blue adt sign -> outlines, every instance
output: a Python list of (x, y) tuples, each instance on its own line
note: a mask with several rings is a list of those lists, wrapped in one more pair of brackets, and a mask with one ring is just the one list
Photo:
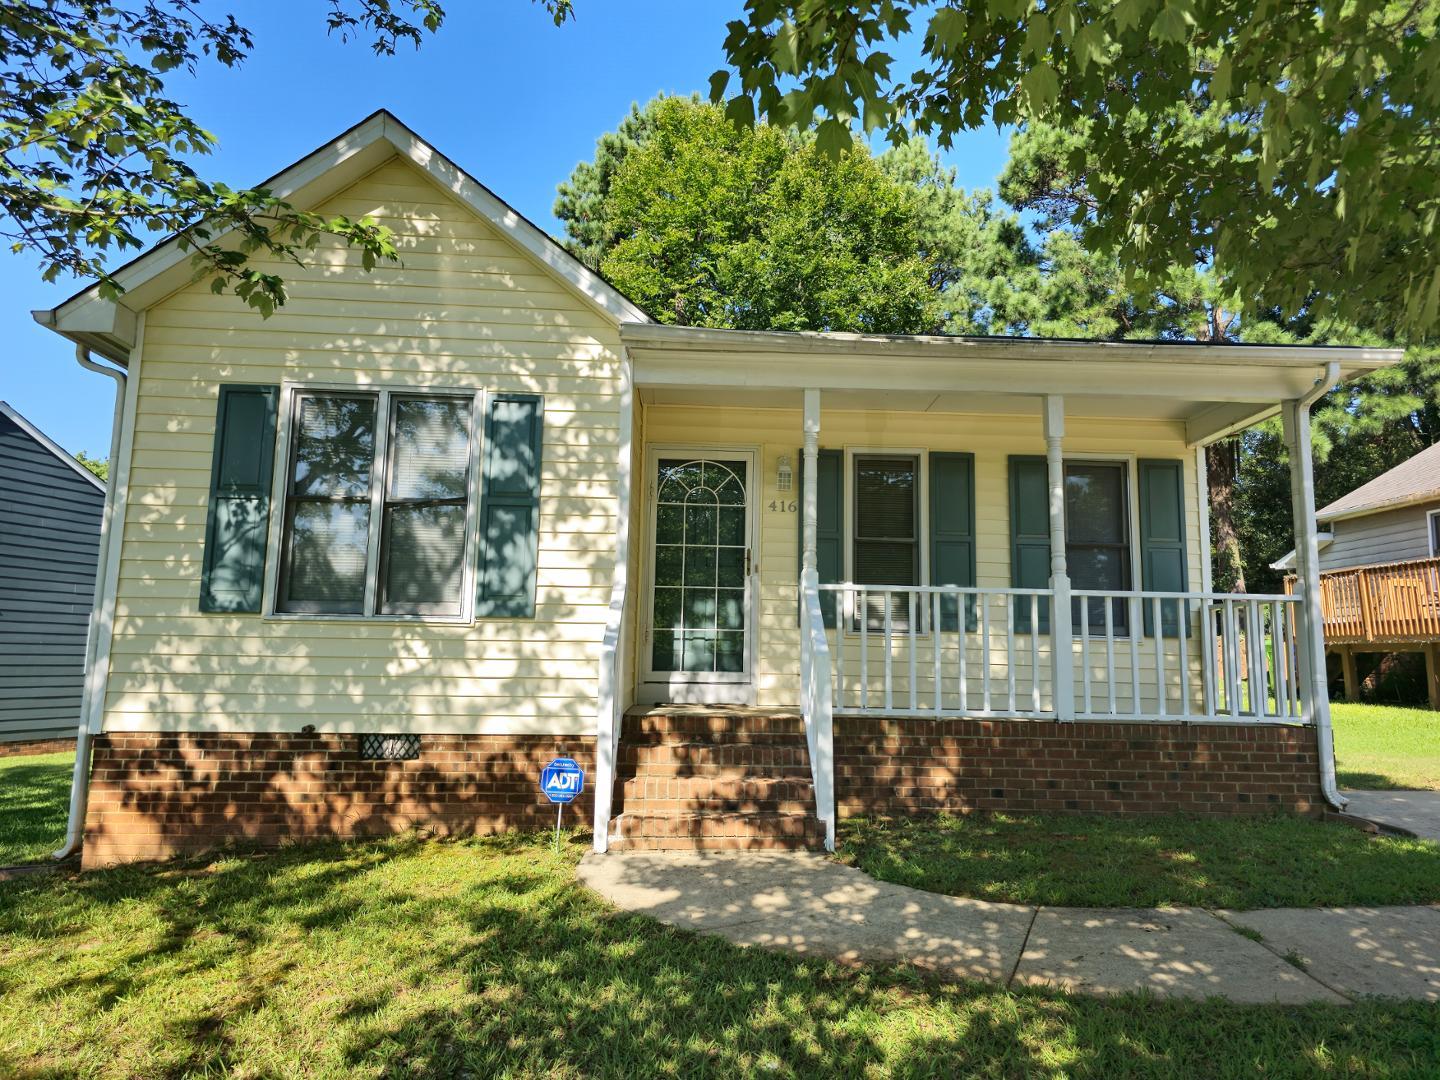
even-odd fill
[(542, 792), (552, 803), (567, 804), (582, 793), (584, 781), (584, 771), (572, 758), (562, 757), (554, 760), (542, 769), (540, 784)]

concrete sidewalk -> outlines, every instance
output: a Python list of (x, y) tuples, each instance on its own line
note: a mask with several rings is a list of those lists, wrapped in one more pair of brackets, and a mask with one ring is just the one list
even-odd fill
[(1440, 906), (1210, 913), (1196, 908), (1140, 909), (1039, 908), (949, 897), (876, 881), (859, 871), (813, 853), (684, 852), (660, 854), (620, 853), (587, 856), (579, 867), (579, 880), (618, 906), (675, 926), (718, 935), (738, 945), (772, 947), (854, 963), (913, 963), (948, 979), (981, 979), (1003, 985), (1044, 985), (1104, 995), (1147, 989), (1159, 995), (1192, 998), (1219, 996), (1246, 1003), (1347, 1002), (1365, 994), (1440, 1001)]
[(1422, 838), (1440, 841), (1440, 791), (1415, 791), (1411, 790), (1379, 791), (1343, 791), (1344, 796), (1350, 801), (1347, 813), (1386, 825), (1406, 830)]

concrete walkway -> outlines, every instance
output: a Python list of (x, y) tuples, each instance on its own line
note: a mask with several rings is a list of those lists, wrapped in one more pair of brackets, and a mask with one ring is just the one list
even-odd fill
[(1422, 838), (1440, 841), (1440, 791), (1418, 791), (1347, 791), (1343, 793), (1350, 801), (1346, 812), (1375, 822), (1404, 829)]
[(615, 853), (586, 856), (579, 867), (579, 880), (618, 906), (675, 926), (718, 935), (738, 945), (771, 947), (853, 963), (913, 963), (945, 978), (984, 980), (1003, 985), (1043, 985), (1104, 995), (1147, 989), (1161, 996), (1196, 998), (1218, 996), (1245, 1003), (1347, 1002), (1368, 994), (1440, 1001), (1440, 906), (1215, 913), (1193, 908), (1147, 909), (1038, 908), (949, 897), (880, 882), (820, 855), (807, 853)]

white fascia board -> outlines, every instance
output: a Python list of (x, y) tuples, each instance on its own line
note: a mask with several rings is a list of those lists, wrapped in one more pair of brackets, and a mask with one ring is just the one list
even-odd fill
[(717, 330), (652, 323), (622, 325), (621, 331), (627, 345), (638, 348), (681, 348), (691, 352), (761, 352), (927, 356), (992, 355), (1012, 360), (1023, 358), (1132, 364), (1144, 360), (1162, 361), (1165, 365), (1298, 367), (1312, 368), (1337, 360), (1347, 372), (1378, 369), (1400, 362), (1404, 351), (1396, 348), (1285, 346), (1230, 344), (1204, 345), (1192, 343), (1090, 341), (1066, 339), (860, 334), (850, 333)]
[(811, 388), (868, 391), (916, 390), (1003, 394), (1113, 395), (1187, 402), (1247, 403), (1240, 415), (1262, 415), (1279, 401), (1297, 397), (1313, 385), (1318, 366), (1269, 368), (1241, 364), (1218, 373), (1214, 368), (1178, 367), (1144, 358), (1122, 364), (1014, 356), (949, 354), (917, 358), (899, 349), (894, 356), (881, 349), (860, 354), (764, 353), (695, 355), (672, 349), (649, 349), (630, 346), (639, 387), (735, 387), (771, 391)]
[(56, 458), (68, 466), (102, 492), (106, 491), (106, 484), (98, 477), (6, 402), (0, 400), (0, 413), (8, 418)]

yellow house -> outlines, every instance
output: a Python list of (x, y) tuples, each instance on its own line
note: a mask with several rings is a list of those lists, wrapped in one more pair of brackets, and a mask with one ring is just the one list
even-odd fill
[[(91, 865), (217, 845), (416, 828), (461, 832), (543, 823), (554, 813), (537, 788), (538, 770), (557, 754), (581, 763), (597, 846), (832, 844), (837, 815), (947, 808), (1232, 812), (1336, 806), (1321, 639), (1309, 607), (1316, 571), (1307, 406), (1337, 381), (1399, 360), (1397, 350), (735, 332), (660, 325), (389, 113), (379, 112), (266, 183), (281, 197), (326, 214), (372, 217), (394, 230), (403, 259), (367, 272), (344, 245), (322, 245), (306, 268), (282, 267), (290, 300), (268, 320), (193, 280), (188, 255), (166, 242), (119, 271), (119, 300), (91, 288), (35, 318), (75, 342), (79, 361), (120, 384), (100, 591), (92, 631), (70, 841)], [(1291, 442), (1302, 569), (1295, 596), (1228, 596), (1211, 591), (1204, 445), (1280, 410)]]

